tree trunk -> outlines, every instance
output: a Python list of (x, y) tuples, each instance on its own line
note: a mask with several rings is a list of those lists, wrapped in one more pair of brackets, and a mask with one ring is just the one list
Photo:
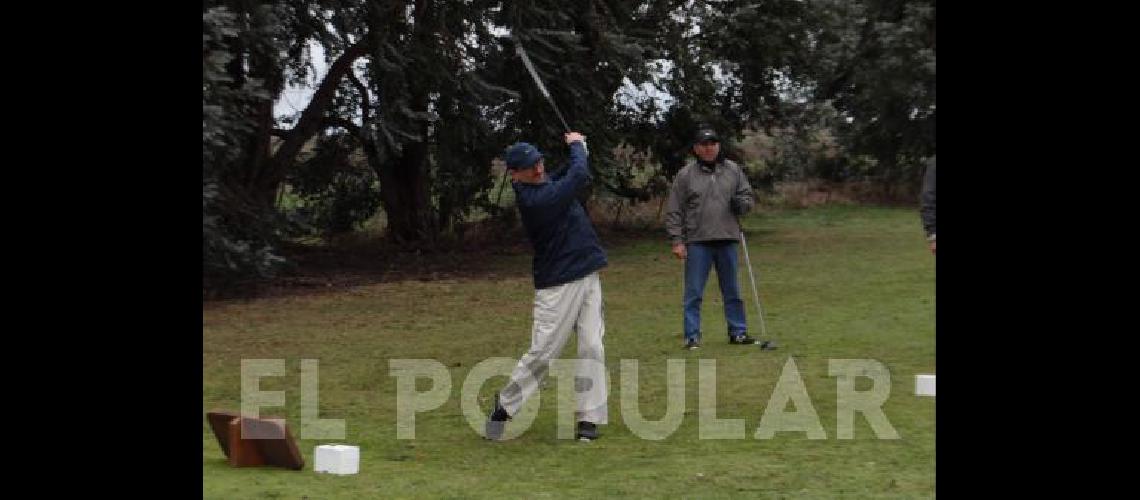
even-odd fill
[(388, 237), (400, 244), (406, 244), (429, 240), (435, 233), (435, 225), (431, 212), (427, 146), (426, 142), (407, 143), (400, 157), (382, 165), (379, 171), (381, 200), (387, 216)]
[[(432, 206), (428, 147), (429, 143), (428, 124), (422, 120), (410, 125), (418, 139), (404, 141), (399, 156), (373, 166), (380, 180), (381, 203), (386, 213), (388, 238), (399, 244), (406, 245), (433, 240), (438, 230)], [(419, 47), (433, 47), (436, 28), (433, 2), (429, 0), (416, 0), (414, 10), (415, 32), (414, 37)], [(408, 78), (410, 95), (407, 103), (409, 108), (418, 113), (426, 113), (429, 109), (429, 93), (439, 86), (428, 77), (416, 78), (414, 71)], [(373, 37), (379, 35), (384, 13), (371, 4), (369, 20)]]

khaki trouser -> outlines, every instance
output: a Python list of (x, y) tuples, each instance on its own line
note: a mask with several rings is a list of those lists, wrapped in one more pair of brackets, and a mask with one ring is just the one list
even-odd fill
[(558, 286), (536, 290), (531, 347), (520, 359), (504, 389), (499, 394), (500, 402), (510, 415), (516, 415), (528, 398), (534, 394), (548, 374), (550, 361), (558, 358), (573, 329), (578, 332), (578, 359), (575, 384), (577, 390), (575, 420), (603, 424), (608, 424), (607, 385), (605, 377), (603, 337), (605, 332), (602, 295), (599, 277), (596, 272), (578, 280)]

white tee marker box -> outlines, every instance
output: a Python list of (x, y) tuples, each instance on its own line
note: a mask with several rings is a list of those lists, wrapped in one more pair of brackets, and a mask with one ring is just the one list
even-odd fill
[(346, 475), (357, 474), (359, 470), (359, 446), (338, 445), (320, 445), (316, 447), (314, 454), (314, 471), (339, 475)]
[(916, 395), (921, 396), (935, 396), (935, 375), (918, 374), (920, 375), (916, 375)]

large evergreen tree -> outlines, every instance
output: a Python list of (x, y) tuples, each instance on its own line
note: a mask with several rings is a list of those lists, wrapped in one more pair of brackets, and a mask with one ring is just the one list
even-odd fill
[[(888, 181), (909, 179), (922, 158), (934, 153), (934, 1), (889, 0), (767, 0), (751, 1), (641, 0), (527, 1), (208, 0), (203, 3), (203, 228), (208, 270), (264, 272), (276, 260), (272, 250), (282, 231), (275, 198), (283, 182), (302, 184), (311, 196), (332, 198), (352, 196), (380, 198), (352, 209), (333, 228), (342, 231), (380, 205), (385, 209), (389, 238), (404, 245), (428, 244), (456, 227), (476, 207), (489, 204), (492, 159), (513, 140), (535, 141), (555, 166), (563, 160), (562, 126), (534, 85), (514, 50), (521, 43), (571, 126), (588, 135), (596, 187), (625, 197), (643, 199), (661, 192), (686, 158), (692, 129), (699, 122), (713, 123), (730, 138), (748, 128), (828, 127), (840, 135), (846, 156), (869, 155), (878, 160), (873, 173)], [(306, 80), (311, 69), (311, 43), (323, 47), (328, 68), (303, 111), (287, 120), (274, 120), (272, 107), (288, 83)], [(644, 185), (633, 182), (635, 167), (612, 154), (620, 145), (651, 153), (663, 168), (659, 177)], [(647, 96), (622, 92), (649, 83), (674, 100), (666, 110)], [(342, 168), (354, 150), (363, 152), (366, 172)]]

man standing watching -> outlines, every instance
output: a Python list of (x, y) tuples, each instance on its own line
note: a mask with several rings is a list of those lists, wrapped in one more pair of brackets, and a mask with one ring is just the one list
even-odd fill
[(747, 335), (744, 303), (741, 299), (737, 277), (737, 242), (742, 230), (738, 219), (754, 206), (754, 196), (747, 178), (739, 165), (721, 156), (719, 136), (711, 127), (701, 125), (694, 139), (693, 152), (696, 158), (680, 170), (674, 179), (668, 199), (664, 224), (672, 245), (672, 253), (685, 262), (683, 312), (684, 349), (699, 349), (701, 337), (701, 311), (702, 297), (710, 269), (715, 266), (723, 301), (729, 343), (741, 345), (759, 344), (764, 349), (775, 349), (772, 341), (760, 341)]

